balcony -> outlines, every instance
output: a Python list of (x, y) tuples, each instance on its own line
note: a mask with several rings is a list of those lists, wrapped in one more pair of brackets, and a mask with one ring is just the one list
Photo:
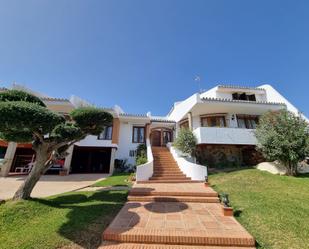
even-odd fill
[(203, 127), (198, 127), (200, 128), (196, 128), (193, 132), (197, 138), (197, 143), (200, 144), (220, 144), (241, 145), (256, 145), (257, 141), (254, 133), (254, 129), (235, 128)]

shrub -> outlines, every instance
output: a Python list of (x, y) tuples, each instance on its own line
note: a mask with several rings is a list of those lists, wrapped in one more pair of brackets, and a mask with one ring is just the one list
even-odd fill
[(138, 145), (136, 152), (136, 155), (137, 157), (144, 156), (146, 157), (147, 153), (147, 146), (145, 144), (142, 144)]
[(197, 141), (195, 136), (191, 130), (187, 129), (181, 129), (178, 134), (176, 139), (174, 143), (174, 146), (179, 150), (184, 153), (194, 157), (195, 156), (196, 146)]
[(136, 164), (137, 166), (143, 164), (147, 163), (148, 159), (147, 158), (147, 146), (145, 144), (141, 144), (139, 145), (138, 146), (136, 152)]
[(298, 163), (304, 160), (308, 152), (309, 141), (308, 126), (307, 122), (300, 117), (286, 110), (281, 110), (277, 112), (268, 112), (262, 116), (256, 130), (256, 135), (258, 142), (257, 146), (266, 158), (272, 161), (277, 160), (281, 162), (286, 167), (288, 175), (297, 175), (297, 171)]
[(142, 156), (139, 157), (137, 157), (136, 162), (137, 167), (139, 165), (141, 165), (147, 163), (148, 159), (146, 157)]

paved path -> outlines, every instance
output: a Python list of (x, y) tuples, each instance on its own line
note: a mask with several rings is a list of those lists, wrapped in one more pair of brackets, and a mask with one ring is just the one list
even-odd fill
[(205, 187), (203, 183), (150, 183), (135, 184), (130, 192), (129, 200), (124, 206), (114, 220), (104, 232), (103, 237), (104, 241), (100, 249), (172, 249), (176, 248), (185, 249), (198, 249), (202, 248), (215, 249), (239, 249), (237, 248), (250, 249), (255, 248), (255, 239), (238, 223), (234, 217), (228, 216), (223, 216), (222, 207), (218, 199), (217, 194), (211, 187)]
[[(99, 180), (106, 178), (109, 175), (105, 174), (72, 174), (67, 176), (51, 175), (46, 175), (42, 176), (40, 180), (35, 187), (32, 193), (32, 197), (44, 197), (58, 194), (71, 191), (89, 186), (90, 185)], [(22, 183), (26, 176), (11, 176), (6, 178), (0, 177), (0, 199), (7, 199), (12, 198), (14, 194), (18, 188)]]

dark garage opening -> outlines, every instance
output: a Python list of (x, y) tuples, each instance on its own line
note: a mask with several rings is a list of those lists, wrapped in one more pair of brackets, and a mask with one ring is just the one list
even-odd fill
[(0, 146), (0, 159), (3, 159), (4, 158), (6, 153), (7, 147), (4, 147)]
[(86, 147), (81, 147), (75, 146), (74, 148), (71, 165), (71, 173), (109, 173), (110, 167), (111, 152), (111, 148)]

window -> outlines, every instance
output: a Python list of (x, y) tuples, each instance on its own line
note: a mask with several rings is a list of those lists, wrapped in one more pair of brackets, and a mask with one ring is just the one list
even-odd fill
[(112, 138), (112, 126), (109, 126), (105, 127), (101, 134), (98, 136), (98, 140), (111, 140)]
[(132, 138), (133, 143), (144, 143), (145, 141), (145, 128), (143, 127), (133, 127), (133, 140)]
[(179, 125), (180, 129), (189, 129), (189, 122), (186, 118), (186, 120), (180, 121)]
[(170, 131), (163, 131), (163, 140), (164, 144), (166, 144), (170, 142), (172, 142), (172, 136)]
[(250, 94), (242, 93), (233, 93), (232, 96), (233, 100), (239, 100), (252, 101), (256, 101), (256, 99), (255, 94), (251, 94), (250, 96)]
[(241, 115), (237, 115), (238, 126), (239, 128), (256, 129), (256, 127), (258, 123), (258, 116)]
[(226, 127), (226, 123), (225, 116), (208, 116), (206, 117), (201, 117), (201, 126), (204, 127)]
[(129, 152), (129, 156), (132, 157), (136, 157), (136, 152), (138, 151), (134, 150), (130, 150)]

